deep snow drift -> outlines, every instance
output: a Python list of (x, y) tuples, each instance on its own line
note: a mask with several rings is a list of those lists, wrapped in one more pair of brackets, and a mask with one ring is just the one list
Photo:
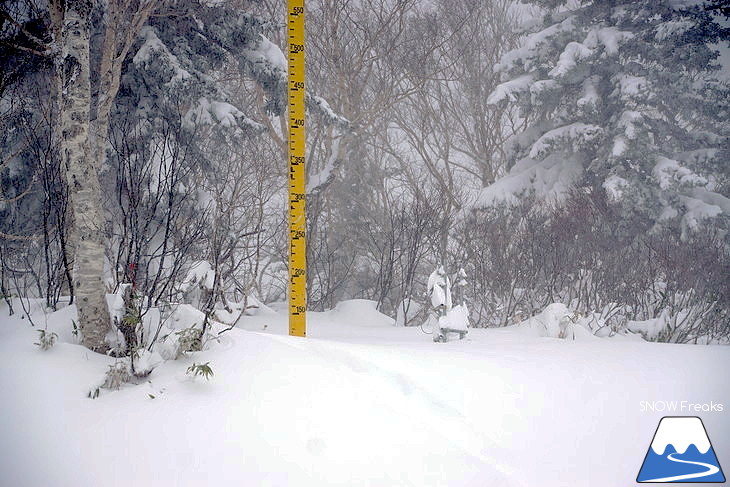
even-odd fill
[[(159, 365), (145, 382), (116, 391), (103, 390), (97, 399), (87, 399), (87, 392), (101, 383), (112, 358), (94, 354), (74, 343), (71, 327), (72, 308), (49, 315), (33, 314), (36, 325), (59, 333), (59, 343), (46, 353), (33, 345), (39, 334), (24, 320), (8, 317), (6, 308), (0, 308), (0, 486), (187, 486), (230, 485), (253, 486), (618, 486), (633, 485), (660, 418), (665, 415), (701, 415), (721, 465), (730, 466), (730, 390), (727, 374), (730, 364), (728, 347), (656, 344), (626, 337), (598, 338), (577, 334), (568, 339), (545, 338), (533, 325), (489, 330), (472, 329), (465, 339), (438, 345), (418, 328), (397, 327), (365, 301), (349, 301), (326, 313), (309, 313), (308, 339), (286, 337), (286, 314), (268, 311), (241, 320), (240, 326), (207, 343), (207, 350)], [(640, 401), (686, 401), (696, 404), (723, 404), (724, 412), (646, 411)], [(209, 362), (215, 374), (210, 381), (185, 375), (191, 363)]]

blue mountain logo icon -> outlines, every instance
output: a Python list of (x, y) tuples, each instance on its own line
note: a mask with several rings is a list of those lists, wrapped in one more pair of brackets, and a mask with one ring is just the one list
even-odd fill
[(724, 483), (726, 479), (700, 417), (663, 417), (660, 421), (637, 478), (637, 482), (644, 483), (667, 483), (676, 482), (699, 483)]

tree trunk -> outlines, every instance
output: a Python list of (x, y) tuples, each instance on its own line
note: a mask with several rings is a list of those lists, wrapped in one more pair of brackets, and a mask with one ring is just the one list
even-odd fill
[(96, 119), (92, 120), (90, 125), (92, 141), (92, 154), (95, 160), (103, 167), (106, 157), (106, 146), (109, 129), (109, 120), (112, 106), (119, 89), (121, 74), (121, 66), (132, 40), (136, 36), (136, 32), (126, 32), (129, 40), (125, 45), (122, 53), (118, 58), (117, 51), (120, 33), (123, 28), (122, 16), (118, 0), (113, 0), (107, 3), (104, 20), (106, 24), (104, 39), (102, 44), (101, 57), (99, 68), (99, 91), (96, 103)]
[(75, 253), (74, 285), (79, 316), (79, 324), (85, 346), (94, 351), (105, 352), (108, 348), (105, 342), (105, 337), (111, 326), (105, 295), (105, 287), (103, 278), (105, 257), (103, 242), (104, 218), (101, 203), (98, 162), (92, 157), (89, 136), (90, 89), (89, 66), (89, 20), (93, 2), (89, 0), (68, 0), (66, 4), (63, 32), (63, 56), (59, 67), (63, 81), (62, 102), (60, 122), (62, 138), (61, 145), (62, 160), (66, 167), (66, 177), (73, 216), (71, 239)]
[(144, 0), (131, 8), (127, 0), (109, 0), (106, 5), (104, 18), (105, 26), (99, 69), (99, 91), (96, 103), (96, 119), (91, 121), (92, 155), (100, 168), (104, 165), (106, 157), (106, 147), (109, 131), (111, 109), (120, 87), (122, 65), (140, 30), (156, 7), (160, 4), (160, 0)]
[[(55, 67), (51, 83), (51, 101), (53, 120), (51, 137), (54, 154), (60, 162), (59, 167), (60, 181), (67, 182), (66, 165), (62, 152), (62, 128), (60, 120), (62, 110), (63, 76), (61, 52), (62, 48), (64, 27), (64, 7), (61, 0), (50, 0), (49, 5), (49, 11), (51, 30), (53, 37), (53, 47)], [(69, 295), (69, 305), (74, 304), (73, 267), (74, 250), (69, 225), (73, 220), (73, 215), (68, 198), (68, 188), (66, 188), (63, 200), (54, 202), (55, 205), (62, 205), (58, 210), (58, 227), (60, 248), (63, 262), (65, 280), (60, 293)]]

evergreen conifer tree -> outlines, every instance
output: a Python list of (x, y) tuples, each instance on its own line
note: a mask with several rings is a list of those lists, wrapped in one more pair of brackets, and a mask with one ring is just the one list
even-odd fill
[(536, 191), (539, 196), (561, 199), (574, 184), (590, 191), (604, 191), (608, 201), (621, 202), (623, 210), (643, 219), (649, 228), (655, 222), (677, 224), (685, 231), (698, 227), (703, 218), (718, 217), (727, 224), (730, 207), (726, 186), (730, 91), (727, 83), (717, 76), (720, 67), (715, 43), (726, 43), (730, 30), (721, 26), (714, 10), (702, 6), (667, 0), (650, 1), (581, 1), (576, 4), (559, 0), (535, 0), (528, 3), (548, 9), (541, 21), (533, 25), (519, 48), (505, 54), (496, 68), (505, 81), (490, 94), (489, 103), (512, 103), (518, 106), (526, 128), (510, 139), (506, 152), (509, 171), (500, 181), (484, 190), (481, 202), (486, 205), (504, 199), (509, 200), (522, 191)]

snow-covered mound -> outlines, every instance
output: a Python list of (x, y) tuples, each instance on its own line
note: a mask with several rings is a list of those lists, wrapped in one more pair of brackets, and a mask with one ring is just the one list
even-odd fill
[(339, 302), (334, 309), (328, 312), (324, 313), (329, 319), (338, 321), (349, 325), (368, 326), (392, 326), (396, 323), (394, 319), (381, 313), (376, 309), (377, 305), (376, 301), (361, 299), (354, 299)]
[(540, 313), (518, 324), (513, 326), (521, 332), (530, 334), (541, 337), (562, 338), (570, 339), (589, 338), (593, 337), (593, 333), (584, 326), (584, 321), (565, 305), (561, 303), (554, 303), (549, 305)]
[[(638, 333), (643, 330), (640, 325), (644, 322), (629, 322), (627, 328), (629, 332), (616, 333), (607, 323), (606, 319), (601, 312), (579, 313), (572, 310), (563, 303), (554, 303), (547, 306), (539, 313), (517, 324), (505, 328), (529, 336), (559, 338), (569, 340), (578, 340), (600, 338), (609, 338), (635, 340), (642, 340)], [(647, 336), (648, 339), (654, 336)]]

